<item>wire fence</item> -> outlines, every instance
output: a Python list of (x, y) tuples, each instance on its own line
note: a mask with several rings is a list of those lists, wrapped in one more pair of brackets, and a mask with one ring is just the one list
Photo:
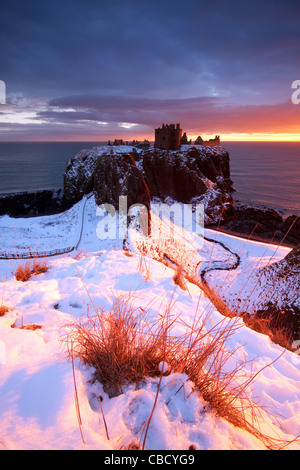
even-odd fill
[(45, 251), (33, 252), (30, 251), (26, 253), (1, 253), (0, 251), (0, 259), (26, 259), (41, 258), (54, 256), (58, 255), (72, 252), (77, 247), (69, 247), (62, 249), (58, 249), (49, 251)]
[(93, 195), (92, 193), (88, 195), (83, 197), (80, 231), (79, 235), (78, 240), (75, 246), (60, 249), (56, 249), (48, 251), (42, 251), (34, 252), (29, 250), (28, 252), (24, 253), (14, 253), (0, 252), (0, 259), (4, 260), (13, 259), (28, 259), (41, 258), (55, 256), (69, 253), (77, 249), (81, 240), (83, 231), (84, 219), (84, 212), (87, 200)]

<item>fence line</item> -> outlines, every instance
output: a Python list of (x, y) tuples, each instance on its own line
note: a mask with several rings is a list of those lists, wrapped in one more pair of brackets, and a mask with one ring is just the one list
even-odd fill
[(78, 247), (82, 237), (84, 220), (84, 212), (87, 200), (94, 194), (92, 193), (87, 196), (83, 196), (84, 201), (82, 206), (81, 223), (80, 231), (78, 241), (75, 246), (65, 248), (61, 249), (57, 249), (49, 251), (45, 251), (33, 252), (29, 251), (28, 253), (14, 253), (10, 254), (5, 252), (0, 253), (0, 259), (4, 260), (13, 259), (29, 259), (49, 257), (69, 253), (79, 248)]
[(59, 249), (48, 251), (33, 252), (23, 253), (15, 253), (11, 254), (5, 253), (0, 253), (0, 259), (27, 259), (38, 258), (49, 257), (58, 255), (72, 252), (76, 247), (70, 247), (63, 249)]

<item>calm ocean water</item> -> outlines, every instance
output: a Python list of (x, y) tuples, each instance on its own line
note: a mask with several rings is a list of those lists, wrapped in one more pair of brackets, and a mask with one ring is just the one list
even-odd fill
[(283, 214), (293, 214), (300, 215), (300, 142), (230, 142), (225, 142), (224, 146), (228, 151), (230, 156), (231, 174), (231, 178), (234, 182), (233, 186), (236, 191), (233, 196), (235, 200), (248, 203), (267, 206), (283, 212)]
[[(248, 203), (268, 206), (281, 211), (285, 214), (295, 214), (300, 215), (300, 142), (277, 143), (273, 142), (224, 142), (223, 146), (229, 151), (231, 166), (231, 177), (234, 183), (234, 198), (242, 203)], [(0, 194), (48, 189), (58, 189), (63, 187), (63, 174), (67, 160), (83, 148), (89, 148), (96, 145), (103, 145), (103, 142), (79, 142), (23, 143), (12, 143), (0, 142)]]

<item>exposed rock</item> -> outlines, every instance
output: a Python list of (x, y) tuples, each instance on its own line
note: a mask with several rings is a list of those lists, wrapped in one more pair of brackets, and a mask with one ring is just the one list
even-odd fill
[(90, 149), (84, 149), (71, 158), (67, 163), (64, 178), (64, 200), (67, 202), (75, 203), (82, 199), (83, 195), (90, 193), (93, 189), (93, 176), (96, 166), (99, 154), (104, 150), (100, 147), (95, 147)]
[(244, 206), (236, 206), (235, 209), (234, 215), (231, 222), (235, 224), (235, 227), (242, 231), (248, 232), (250, 234), (254, 228), (257, 223), (258, 225), (255, 231), (258, 234), (267, 234), (273, 236), (276, 231), (280, 230), (283, 225), (283, 219), (281, 215), (272, 209), (259, 209), (254, 207)]
[(259, 270), (257, 277), (263, 278), (262, 288), (260, 286), (260, 300), (257, 306), (257, 316), (268, 320), (270, 329), (274, 331), (284, 330), (287, 336), (291, 338), (291, 342), (299, 339), (300, 331), (300, 243), (282, 260)]
[(120, 195), (128, 195), (128, 206), (140, 202), (148, 207), (149, 198), (158, 198), (163, 201), (169, 199), (184, 203), (203, 203), (205, 208), (205, 223), (217, 223), (221, 217), (223, 221), (227, 220), (232, 209), (231, 187), (229, 157), (228, 152), (222, 148), (197, 147), (190, 147), (175, 151), (167, 151), (153, 148), (146, 150), (123, 146), (114, 147), (95, 147), (91, 149), (81, 151), (68, 162), (64, 182), (64, 197), (66, 201), (79, 201), (84, 194), (94, 191), (97, 203), (109, 203), (118, 208), (118, 199)]
[(155, 149), (155, 151), (145, 152), (143, 156), (143, 171), (151, 196), (163, 200), (168, 197), (180, 202), (187, 203), (195, 196), (203, 194), (207, 188), (204, 180), (201, 174), (199, 173), (195, 159), (182, 158), (182, 155), (164, 150)]
[(122, 154), (120, 155), (103, 155), (99, 157), (93, 175), (93, 188), (95, 200), (98, 205), (106, 203), (111, 204), (118, 210), (119, 208), (119, 196), (127, 196), (127, 201), (128, 207), (134, 204), (144, 204), (149, 210), (150, 206), (150, 194), (141, 172), (137, 167), (133, 158), (130, 154)]
[(223, 227), (231, 231), (247, 235), (248, 237), (252, 233), (252, 238), (263, 239), (277, 243), (283, 242), (284, 244), (293, 245), (300, 243), (300, 217), (292, 216), (289, 217), (285, 220), (278, 212), (273, 209), (267, 208), (260, 208), (236, 204), (235, 205), (234, 212), (227, 224)]
[(28, 192), (11, 194), (0, 197), (0, 216), (7, 214), (12, 217), (39, 216), (57, 213), (68, 207), (64, 203), (63, 205), (61, 191), (49, 190), (42, 191), (38, 191), (33, 193)]
[(296, 244), (300, 243), (300, 216), (299, 216), (294, 215), (287, 217), (285, 221), (284, 220), (283, 232), (287, 235), (287, 239)]
[[(93, 190), (96, 202), (98, 206), (105, 204), (111, 204), (117, 211), (121, 210), (120, 205), (120, 197), (127, 197), (126, 206), (121, 208), (127, 213), (134, 204), (140, 204), (146, 207), (146, 213), (143, 211), (140, 216), (140, 227), (144, 234), (150, 234), (151, 226), (150, 203), (150, 194), (141, 172), (137, 167), (133, 158), (130, 154), (112, 155), (103, 155), (99, 156), (96, 165), (93, 176)], [(128, 227), (131, 221), (137, 214), (134, 215), (129, 213), (127, 222)]]
[(142, 170), (152, 198), (155, 197), (164, 200), (169, 197), (176, 201), (184, 203), (203, 203), (205, 207), (206, 223), (217, 223), (220, 217), (224, 222), (228, 218), (231, 208), (232, 203), (229, 158), (228, 152), (221, 148), (213, 149), (206, 147), (192, 147), (179, 151), (169, 151), (154, 149), (143, 153), (142, 158)]
[(183, 135), (181, 138), (181, 145), (187, 145), (188, 143), (188, 141), (187, 136), (185, 131)]

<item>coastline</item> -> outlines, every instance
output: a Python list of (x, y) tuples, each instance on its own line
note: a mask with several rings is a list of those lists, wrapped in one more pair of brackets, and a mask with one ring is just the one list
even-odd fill
[[(300, 217), (294, 214), (285, 216), (275, 209), (267, 207), (258, 208), (257, 205), (237, 203), (233, 202), (233, 214), (226, 223), (218, 224), (207, 224), (204, 228), (210, 228), (225, 234), (239, 237), (248, 240), (278, 245), (279, 243), (292, 248), (300, 243)], [(32, 192), (23, 192), (4, 195), (0, 195), (0, 217), (7, 215), (14, 218), (24, 218), (44, 216), (62, 213), (74, 205), (65, 201), (61, 190), (49, 189)]]

